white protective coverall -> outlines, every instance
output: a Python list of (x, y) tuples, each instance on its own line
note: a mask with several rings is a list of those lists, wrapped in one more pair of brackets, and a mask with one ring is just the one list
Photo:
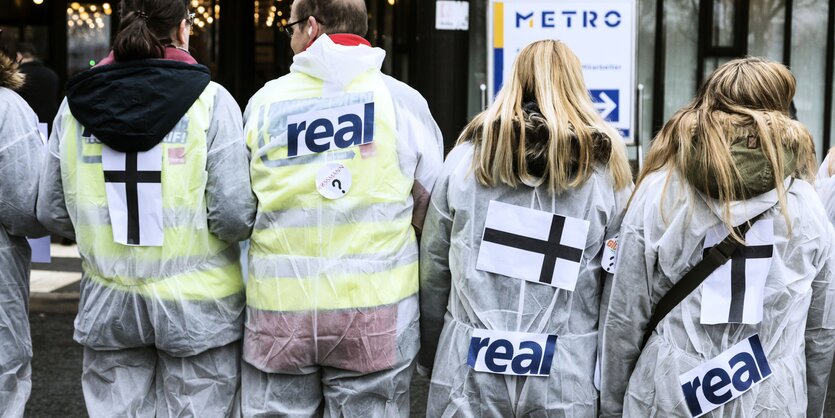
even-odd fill
[[(731, 205), (732, 224), (739, 225), (763, 212), (760, 222), (773, 222), (773, 249), (770, 267), (764, 271), (764, 291), (761, 297), (746, 291), (744, 309), (762, 303), (762, 317), (760, 322), (703, 324), (702, 316), (714, 311), (729, 312), (719, 306), (720, 297), (702, 298), (710, 277), (662, 320), (642, 352), (639, 347), (651, 313), (661, 297), (688, 271), (702, 259), (706, 236), (711, 229), (722, 231), (720, 239), (728, 235), (722, 223), (722, 207), (715, 200), (696, 190), (676, 172), (665, 186), (667, 170), (650, 174), (638, 187), (622, 223), (616, 272), (605, 292), (609, 296), (601, 314), (601, 410), (603, 417), (690, 417), (681, 376), (758, 334), (772, 375), (750, 386), (749, 390), (717, 407), (704, 416), (727, 417), (777, 416), (782, 417), (821, 417), (835, 345), (835, 290), (832, 279), (835, 257), (832, 227), (812, 185), (804, 181), (787, 179), (787, 209), (791, 226), (790, 232), (779, 207), (775, 189)], [(715, 399), (729, 397), (731, 384), (717, 376), (709, 385)], [(764, 236), (755, 232), (756, 223), (746, 238), (750, 244)], [(750, 373), (732, 387), (753, 380)], [(751, 277), (746, 273), (747, 286), (754, 286)], [(749, 259), (745, 268), (753, 268)], [(736, 362), (733, 370), (741, 370)]]
[(820, 167), (816, 178), (815, 187), (819, 195), (830, 221), (835, 225), (835, 178), (829, 172), (833, 169), (830, 167), (835, 167), (835, 158), (831, 151), (825, 158)]
[[(40, 187), (38, 218), (51, 231), (77, 240), (84, 271), (74, 339), (84, 346), (82, 387), (89, 416), (226, 417), (239, 415), (240, 361), (245, 301), (238, 242), (250, 235), (256, 204), (249, 185), (248, 158), (242, 136), (242, 120), (239, 106), (225, 89), (210, 80), (209, 71), (175, 48), (166, 49), (166, 60), (140, 60), (102, 65), (75, 77), (68, 86), (68, 95), (56, 118)], [(104, 145), (125, 154), (142, 139), (161, 150), (160, 170), (163, 244), (156, 246), (126, 245), (116, 242), (103, 170)], [(140, 209), (146, 200), (143, 189), (138, 187)], [(169, 119), (169, 126), (159, 121)]]
[[(432, 370), (426, 417), (503, 417), (554, 416), (597, 417), (598, 392), (594, 384), (600, 298), (606, 273), (601, 266), (605, 242), (617, 233), (631, 187), (615, 191), (612, 178), (604, 164), (596, 163), (590, 178), (582, 186), (552, 196), (544, 186), (534, 187), (519, 185), (516, 189), (506, 186), (487, 188), (478, 183), (472, 171), (473, 145), (466, 143), (457, 147), (449, 154), (434, 190), (421, 243), (421, 351), (419, 366)], [(477, 260), (482, 249), (488, 207), (492, 201), (587, 220), (590, 224), (585, 240), (575, 290), (569, 291), (547, 285), (483, 271), (477, 268)], [(548, 376), (514, 376), (479, 372), (467, 365), (472, 333), (479, 330), (507, 331), (557, 335), (556, 349)], [(511, 264), (519, 260), (505, 259), (499, 262)]]
[(31, 364), (32, 350), (28, 314), (30, 259), (30, 249), (25, 237), (36, 237), (46, 233), (35, 217), (38, 177), (44, 153), (44, 143), (38, 129), (38, 118), (26, 102), (10, 88), (19, 86), (22, 79), (9, 59), (0, 53), (0, 417), (22, 417), (31, 389)]
[[(418, 248), (414, 231), (421, 228), (429, 194), (442, 164), (442, 138), (424, 99), (410, 87), (379, 72), (385, 52), (352, 35), (321, 36), (305, 51), (295, 56), (290, 74), (270, 82), (252, 98), (245, 114), (247, 142), (252, 152), (251, 173), (253, 187), (259, 204), (250, 247), (242, 391), (244, 416), (324, 416), (377, 417), (408, 416), (411, 378), (419, 345), (418, 304)], [(338, 163), (351, 176), (317, 179), (317, 173)], [(341, 180), (339, 199), (325, 198), (335, 180)], [(314, 152), (293, 156), (294, 147), (320, 148)], [(364, 133), (342, 136), (342, 132), (362, 124)], [(345, 139), (363, 141), (361, 146), (344, 144)], [(364, 117), (361, 124), (349, 123)], [(298, 135), (297, 128), (309, 130)]]

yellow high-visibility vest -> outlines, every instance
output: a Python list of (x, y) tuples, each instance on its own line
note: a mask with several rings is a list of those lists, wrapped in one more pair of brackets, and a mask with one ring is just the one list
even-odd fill
[[(296, 72), (270, 82), (251, 102), (245, 135), (251, 153), (251, 180), (259, 205), (251, 241), (247, 302), (250, 309), (287, 312), (373, 307), (394, 304), (418, 292), (417, 243), (412, 225), (411, 200), (412, 178), (402, 172), (398, 159), (395, 114), (392, 98), (379, 72), (370, 71), (360, 76), (342, 91), (335, 91), (318, 79)], [(351, 175), (353, 185), (343, 198), (328, 200), (316, 188), (316, 175), (328, 163), (341, 163)], [(290, 121), (311, 118), (313, 114), (329, 114), (338, 124), (308, 120), (302, 125)], [(308, 142), (303, 143), (299, 133), (302, 127), (310, 130), (303, 134)], [(365, 118), (362, 129), (350, 122)], [(318, 152), (300, 153), (301, 148), (316, 148)], [(345, 109), (356, 109), (364, 114), (352, 114)]]
[[(63, 121), (64, 131), (60, 145), (61, 169), (66, 206), (76, 231), (77, 244), (87, 278), (110, 288), (171, 300), (216, 300), (239, 293), (244, 289), (236, 245), (226, 243), (209, 233), (205, 192), (207, 180), (206, 166), (207, 156), (206, 132), (209, 128), (218, 85), (210, 83), (180, 122), (163, 140), (162, 186), (164, 244), (157, 247), (128, 246), (115, 243), (109, 217), (102, 163), (102, 144), (93, 136), (67, 111)], [(172, 156), (185, 156), (182, 160), (170, 161)]]

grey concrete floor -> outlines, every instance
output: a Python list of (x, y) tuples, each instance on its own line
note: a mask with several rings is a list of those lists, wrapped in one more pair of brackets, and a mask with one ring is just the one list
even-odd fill
[[(31, 397), (27, 405), (26, 417), (86, 417), (80, 384), (82, 348), (72, 340), (72, 324), (74, 315), (32, 314), (30, 318), (33, 341), (33, 384)], [(428, 384), (427, 380), (416, 375), (412, 387), (412, 417), (421, 417), (425, 415), (425, 406)], [(830, 381), (825, 417), (835, 417), (835, 378)]]

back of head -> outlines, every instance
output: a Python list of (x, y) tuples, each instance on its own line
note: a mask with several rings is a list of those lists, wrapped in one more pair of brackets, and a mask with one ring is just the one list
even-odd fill
[(325, 34), (335, 34), (339, 33), (352, 34), (363, 37), (368, 33), (368, 17), (365, 0), (296, 0), (297, 15), (301, 20), (311, 16), (315, 17), (320, 24)]
[[(604, 121), (595, 109), (585, 85), (579, 59), (562, 41), (544, 40), (529, 45), (520, 51), (507, 80), (491, 106), (472, 120), (459, 138), (459, 143), (471, 141), (475, 147), (474, 170), (478, 181), (486, 186), (505, 184), (515, 188), (518, 181), (531, 185), (544, 182), (553, 194), (583, 184), (591, 175), (595, 163), (607, 164), (614, 178), (616, 188), (621, 189), (629, 184), (631, 177), (622, 142), (617, 131)], [(540, 170), (534, 170), (531, 163), (538, 160), (542, 162)]]
[(726, 224), (730, 224), (730, 202), (750, 198), (763, 191), (763, 187), (752, 189), (750, 173), (743, 173), (740, 169), (744, 165), (761, 167), (759, 171), (771, 174), (765, 190), (777, 189), (780, 199), (780, 204), (785, 208), (783, 179), (790, 175), (812, 181), (815, 172), (814, 145), (809, 132), (798, 122), (789, 118), (789, 111), (796, 88), (795, 78), (784, 65), (758, 57), (748, 57), (727, 62), (712, 73), (691, 103), (674, 114), (655, 138), (638, 181), (638, 185), (648, 174), (666, 168), (678, 171), (691, 185), (723, 203)]
[(121, 61), (156, 58), (163, 58), (165, 47), (172, 43), (171, 36), (188, 15), (187, 0), (122, 0), (120, 13), (121, 21), (118, 33), (114, 42), (113, 50), (115, 59)]
[(32, 43), (28, 42), (18, 42), (16, 46), (16, 50), (18, 54), (25, 58), (38, 58), (38, 53), (36, 47)]

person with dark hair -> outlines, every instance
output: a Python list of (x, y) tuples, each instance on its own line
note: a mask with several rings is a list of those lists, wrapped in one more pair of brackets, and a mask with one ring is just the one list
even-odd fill
[(245, 134), (251, 154), (250, 175), (259, 204), (249, 252), (249, 271), (242, 379), (242, 403), (244, 416), (321, 416), (376, 417), (408, 416), (410, 385), (419, 344), (418, 305), (418, 244), (429, 197), (442, 163), (443, 140), (424, 99), (414, 90), (380, 72), (385, 53), (362, 38), (367, 30), (367, 14), (364, 0), (295, 0), (288, 23), (283, 26), (296, 53), (290, 74), (268, 83), (250, 100), (245, 116)]
[(20, 63), (20, 72), (25, 76), (27, 81), (17, 92), (27, 102), (37, 115), (40, 123), (47, 123), (50, 127), (57, 112), (59, 101), (59, 83), (57, 73), (47, 66), (39, 59), (37, 51), (33, 44), (26, 42), (19, 42), (17, 46), (17, 58)]
[(21, 97), (13, 91), (25, 82), (14, 60), (0, 52), (0, 179), (0, 264), (0, 341), (0, 414), (4, 417), (22, 417), (31, 389), (31, 368), (32, 348), (28, 316), (29, 280), (31, 251), (25, 236), (36, 237), (46, 233), (37, 221), (35, 213), (39, 171), (42, 163), (44, 141), (38, 129), (37, 116)]
[(250, 236), (256, 204), (250, 189), (246, 148), (243, 140), (240, 108), (224, 88), (210, 81), (209, 70), (195, 61), (188, 52), (190, 17), (185, 0), (125, 1), (121, 3), (121, 24), (111, 55), (94, 68), (71, 79), (51, 137), (38, 200), (38, 217), (52, 232), (77, 240), (84, 268), (79, 311), (75, 321), (75, 340), (84, 346), (82, 385), (89, 416), (173, 416), (226, 417), (239, 416), (240, 363), (244, 313), (244, 291), (238, 242)]

